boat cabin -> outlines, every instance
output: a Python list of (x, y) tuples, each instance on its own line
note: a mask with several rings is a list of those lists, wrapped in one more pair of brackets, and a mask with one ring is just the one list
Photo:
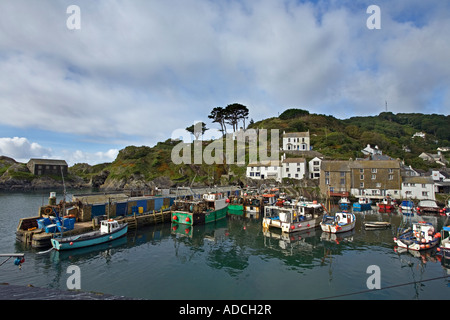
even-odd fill
[(121, 228), (120, 227), (119, 223), (115, 220), (109, 219), (110, 220), (105, 220), (101, 221), (100, 230), (101, 234), (110, 233), (119, 228)]

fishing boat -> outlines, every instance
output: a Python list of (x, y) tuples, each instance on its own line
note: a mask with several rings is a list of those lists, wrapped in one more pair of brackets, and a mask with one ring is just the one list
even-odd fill
[(440, 215), (445, 216), (450, 216), (450, 198), (448, 201), (447, 199), (447, 205), (443, 208), (440, 210)]
[(344, 212), (337, 212), (334, 216), (324, 215), (322, 220), (320, 224), (322, 231), (332, 233), (340, 233), (349, 231), (354, 229), (356, 221), (356, 216), (352, 213), (342, 211)]
[(226, 200), (227, 204), (228, 202), (228, 206), (227, 211), (228, 209), (228, 214), (235, 215), (243, 215), (244, 211), (244, 197), (238, 196), (234, 196), (227, 199)]
[(111, 219), (101, 221), (100, 225), (100, 229), (95, 231), (84, 233), (79, 235), (64, 237), (55, 237), (51, 239), (51, 243), (53, 248), (59, 251), (66, 250), (88, 247), (91, 246), (105, 243), (119, 238), (127, 234), (128, 227), (128, 223), (119, 224), (118, 221)]
[(356, 201), (353, 205), (353, 210), (358, 211), (362, 211), (371, 210), (371, 205), (372, 203), (370, 199), (366, 197), (360, 197), (357, 203)]
[(349, 199), (347, 197), (343, 197), (339, 200), (338, 204), (339, 203), (340, 210), (349, 210), (350, 208), (351, 203)]
[(275, 205), (264, 207), (263, 227), (264, 229), (275, 228), (281, 229), (282, 232), (288, 232), (286, 233), (301, 231), (318, 228), (323, 215), (324, 210), (322, 205), (317, 203), (302, 202), (302, 203), (287, 207), (282, 207)]
[(417, 209), (417, 213), (420, 214), (439, 214), (439, 211), (440, 209), (435, 200), (421, 200), (418, 204)]
[(175, 200), (172, 209), (172, 223), (177, 223), (189, 225), (198, 225), (213, 222), (225, 218), (228, 210), (228, 205), (227, 198), (221, 193), (208, 193), (203, 195), (201, 199)]
[(379, 211), (384, 212), (390, 212), (394, 210), (395, 208), (395, 202), (390, 196), (386, 196), (388, 197), (385, 197), (379, 202), (377, 204)]
[(424, 250), (432, 248), (436, 246), (439, 242), (439, 236), (436, 236), (435, 230), (432, 224), (423, 221), (412, 223), (412, 229), (408, 228), (399, 232), (401, 232), (399, 236), (393, 239), (397, 246), (404, 249), (416, 251)]
[(414, 214), (415, 209), (414, 206), (414, 202), (411, 200), (403, 200), (401, 203), (400, 208), (403, 215), (409, 215)]
[(444, 258), (449, 259), (450, 259), (450, 226), (444, 226), (441, 231), (440, 234), (441, 240), (440, 245), (437, 250), (442, 254)]

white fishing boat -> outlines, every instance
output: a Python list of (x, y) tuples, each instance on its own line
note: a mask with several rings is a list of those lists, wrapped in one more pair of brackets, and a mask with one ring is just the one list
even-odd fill
[(439, 252), (441, 252), (445, 259), (450, 259), (450, 226), (444, 226), (441, 231), (440, 234), (441, 240), (440, 245), (438, 249)]
[(315, 202), (307, 202), (303, 201), (289, 207), (271, 206), (265, 206), (264, 209), (263, 226), (265, 229), (272, 228), (276, 228), (281, 229), (282, 232), (291, 232), (302, 231), (310, 229), (318, 228), (323, 215), (324, 210), (322, 205)]
[(432, 224), (423, 221), (412, 223), (412, 229), (408, 228), (404, 230), (401, 230), (399, 236), (393, 239), (397, 246), (404, 249), (416, 251), (424, 250), (432, 248), (436, 246), (439, 242), (439, 236), (437, 236), (434, 228)]
[(332, 233), (339, 233), (349, 231), (354, 229), (356, 222), (356, 218), (353, 213), (345, 212), (337, 212), (334, 216), (324, 215), (322, 222), (320, 224), (322, 231)]

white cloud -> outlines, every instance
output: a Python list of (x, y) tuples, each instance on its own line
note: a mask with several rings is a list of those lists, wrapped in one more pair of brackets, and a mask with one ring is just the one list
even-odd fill
[[(450, 25), (448, 21), (449, 5), (439, 0), (405, 2), (395, 1), (381, 5), (382, 15), (381, 30), (367, 30), (366, 25), (366, 6), (349, 1), (320, 1), (316, 3), (292, 1), (206, 1), (196, 0), (150, 1), (76, 1), (81, 10), (81, 30), (67, 30), (66, 25), (66, 7), (64, 2), (3, 0), (0, 4), (0, 98), (1, 124), (22, 128), (34, 128), (82, 136), (110, 142), (139, 140), (154, 143), (167, 139), (176, 128), (185, 128), (198, 119), (207, 122), (207, 116), (213, 107), (239, 102), (250, 107), (250, 117), (256, 120), (273, 116), (289, 107), (300, 107), (315, 112), (344, 116), (375, 114), (383, 110), (386, 99), (393, 112), (426, 112), (430, 107), (432, 112), (449, 114), (449, 100), (450, 71), (448, 66)], [(94, 153), (88, 153), (84, 158), (95, 158)], [(436, 93), (442, 99), (436, 104)], [(72, 159), (78, 159), (74, 149)]]
[(85, 152), (80, 150), (72, 151), (66, 150), (62, 152), (63, 156), (67, 163), (71, 166), (77, 163), (87, 163), (91, 165), (102, 163), (113, 162), (116, 158), (119, 152), (119, 149), (110, 149), (105, 152)]
[(38, 144), (39, 143), (31, 142), (26, 138), (20, 137), (15, 137), (11, 138), (0, 138), (0, 155), (8, 156), (14, 159), (19, 162), (28, 162), (30, 158), (47, 158), (51, 157), (52, 153), (51, 149), (45, 148)]

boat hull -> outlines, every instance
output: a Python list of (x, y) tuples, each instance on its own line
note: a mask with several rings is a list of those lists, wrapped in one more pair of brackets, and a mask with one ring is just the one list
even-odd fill
[(125, 236), (128, 230), (128, 224), (124, 224), (122, 227), (110, 233), (102, 234), (98, 231), (87, 233), (83, 235), (63, 238), (52, 238), (51, 243), (53, 248), (59, 251), (70, 250), (92, 246), (112, 241), (119, 238)]
[(365, 211), (373, 209), (371, 208), (371, 204), (366, 204), (354, 203), (353, 206), (353, 210), (358, 211)]
[(320, 224), (322, 231), (330, 233), (341, 233), (353, 230), (355, 226), (355, 221), (352, 222), (352, 223), (340, 225), (323, 223)]
[(235, 215), (243, 215), (244, 211), (244, 205), (240, 204), (234, 205), (236, 204), (232, 204), (228, 205), (228, 214)]
[(314, 218), (307, 220), (296, 222), (291, 223), (287, 222), (283, 222), (279, 220), (275, 220), (268, 218), (263, 218), (263, 227), (267, 229), (268, 228), (277, 228), (282, 230), (280, 231), (288, 233), (303, 231), (318, 228), (323, 217), (317, 217), (319, 218)]
[(439, 239), (437, 238), (436, 238), (431, 241), (424, 243), (422, 243), (416, 240), (410, 240), (405, 237), (406, 238), (401, 238), (394, 240), (398, 247), (414, 251), (420, 251), (429, 249), (434, 247), (439, 243)]
[(172, 212), (172, 222), (175, 223), (189, 225), (197, 225), (209, 223), (226, 218), (226, 215), (229, 208), (225, 207), (220, 209), (207, 212), (196, 213), (184, 211), (177, 211)]

